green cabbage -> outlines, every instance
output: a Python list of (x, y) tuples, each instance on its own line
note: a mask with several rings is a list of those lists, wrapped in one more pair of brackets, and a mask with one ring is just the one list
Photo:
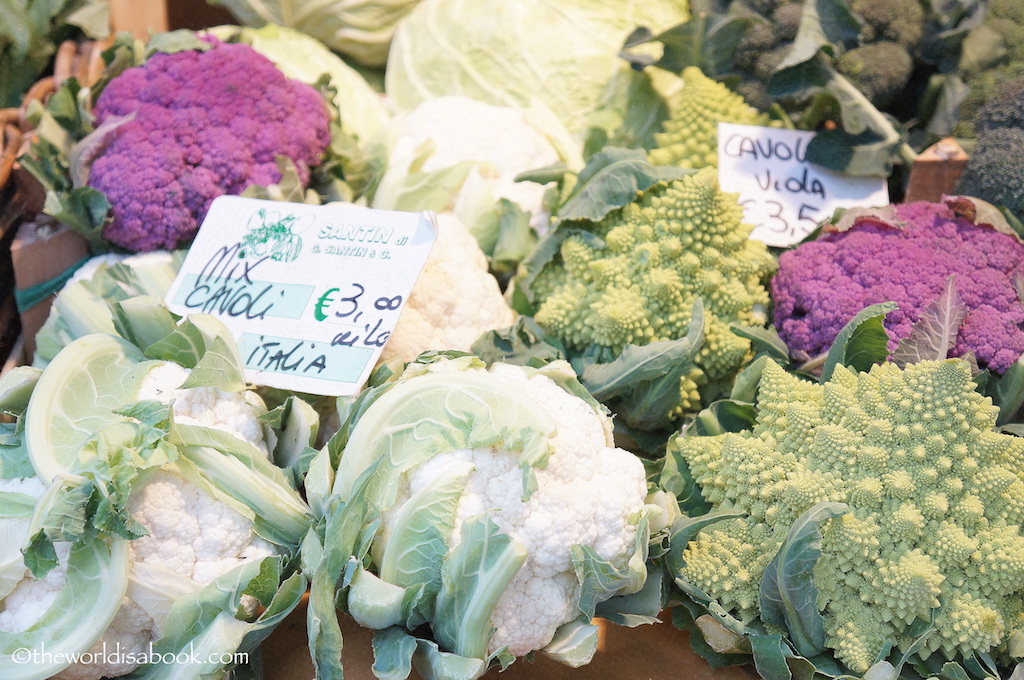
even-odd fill
[(223, 6), (242, 24), (259, 27), (269, 23), (293, 28), (316, 38), (333, 50), (354, 58), (366, 65), (378, 67), (384, 65), (395, 28), (419, 0), (315, 0), (311, 1), (287, 0), (211, 0), (211, 4)]
[[(640, 25), (657, 33), (689, 19), (686, 0), (517, 0), (423, 0), (396, 31), (385, 75), (386, 91), (398, 110), (410, 109), (426, 99), (447, 95), (463, 95), (496, 105), (523, 107), (536, 98), (557, 114), (572, 133), (581, 133), (594, 126), (615, 130), (625, 121), (627, 103), (642, 111), (663, 106), (643, 74), (635, 73), (618, 55), (627, 36)], [(636, 87), (638, 81), (648, 87)]]

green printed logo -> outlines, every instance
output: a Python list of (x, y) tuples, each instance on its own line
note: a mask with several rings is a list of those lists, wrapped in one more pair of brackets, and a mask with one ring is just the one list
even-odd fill
[(248, 219), (247, 232), (242, 239), (238, 253), (239, 258), (258, 257), (268, 257), (273, 261), (288, 262), (295, 261), (302, 249), (302, 239), (300, 235), (300, 223), (312, 223), (313, 219), (312, 214), (299, 217), (293, 215), (281, 216), (275, 212), (270, 212), (261, 208)]

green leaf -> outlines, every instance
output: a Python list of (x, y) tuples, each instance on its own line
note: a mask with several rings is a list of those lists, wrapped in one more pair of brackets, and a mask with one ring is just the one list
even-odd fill
[(487, 646), (492, 635), (490, 616), (495, 605), (527, 556), (526, 548), (500, 530), (488, 516), (484, 515), (466, 521), (462, 526), (462, 539), (449, 555), (442, 568), (442, 585), (438, 596), (432, 628), (439, 644), (460, 656), (478, 659), (487, 658)]
[(743, 326), (732, 322), (729, 327), (734, 334), (750, 340), (754, 353), (764, 353), (781, 365), (789, 364), (789, 352), (788, 348), (774, 327), (766, 328), (758, 326)]
[(553, 638), (541, 651), (546, 655), (567, 666), (574, 668), (589, 664), (597, 650), (600, 631), (599, 627), (590, 623), (589, 620), (574, 620), (561, 626), (557, 629)]
[(531, 252), (538, 242), (538, 236), (530, 225), (531, 215), (509, 199), (501, 198), (498, 203), (497, 239), (490, 254), (491, 270), (497, 274), (511, 275), (519, 262)]
[(488, 364), (499, 362), (521, 365), (542, 365), (561, 359), (567, 359), (567, 352), (559, 339), (552, 336), (545, 331), (530, 316), (518, 316), (511, 327), (490, 331), (480, 336), (471, 346), (471, 352)]
[(811, 507), (795, 521), (777, 554), (765, 569), (760, 586), (760, 607), (762, 620), (773, 625), (786, 627), (798, 652), (805, 656), (812, 656), (825, 650), (824, 620), (817, 608), (818, 593), (813, 581), (812, 570), (821, 554), (821, 534), (818, 528), (822, 522), (838, 517), (849, 511), (848, 505), (840, 503), (821, 502)]
[(28, 366), (17, 366), (0, 376), (0, 412), (19, 417), (26, 409), (33, 391), (41, 375), (41, 369)]
[(845, 0), (807, 0), (803, 5), (803, 10), (796, 38), (779, 67), (778, 72), (814, 59), (822, 48), (833, 51), (835, 45), (841, 45), (857, 42), (861, 29), (861, 23)]
[(627, 595), (620, 595), (598, 603), (595, 610), (595, 615), (613, 624), (631, 627), (642, 625), (660, 623), (659, 615), (667, 603), (667, 584), (664, 571), (660, 569), (651, 569), (641, 591)]
[(456, 511), (473, 466), (468, 462), (447, 469), (411, 497), (402, 507), (394, 523), (378, 564), (378, 572), (381, 579), (406, 589), (422, 588), (422, 594), (415, 603), (415, 612), (404, 612), (406, 619), (415, 618), (415, 625), (433, 618), (435, 599), (441, 587), (442, 564), (448, 552), (450, 538), (455, 525)]
[(468, 657), (455, 653), (443, 652), (434, 641), (422, 639), (417, 639), (417, 650), (414, 656), (417, 672), (426, 680), (475, 680), (484, 674), (488, 666), (488, 662), (485, 658)]
[(95, 252), (104, 252), (110, 247), (101, 235), (111, 206), (104, 194), (90, 187), (80, 187), (65, 193), (48, 192), (44, 204), (44, 212), (74, 230), (86, 239)]
[(687, 173), (677, 168), (672, 170), (672, 174), (666, 176), (666, 169), (660, 169), (647, 161), (644, 150), (607, 147), (590, 158), (578, 177), (577, 183), (570, 195), (558, 210), (557, 218), (561, 221), (581, 219), (599, 222), (609, 213), (633, 201), (639, 193), (659, 182), (680, 177)]
[(842, 129), (818, 132), (808, 145), (807, 158), (813, 163), (848, 175), (887, 177), (892, 170), (892, 158), (903, 141), (903, 135), (890, 118), (881, 112), (848, 80), (836, 71), (823, 50), (809, 59), (782, 66), (771, 75), (766, 88), (770, 96), (803, 99), (824, 93), (833, 98), (841, 110)]
[[(716, 78), (732, 71), (736, 49), (751, 24), (761, 19), (755, 15), (749, 16), (710, 14), (700, 11), (695, 6), (690, 20), (669, 29), (655, 36), (645, 28), (636, 29), (626, 40), (622, 56), (637, 69), (652, 65), (677, 74), (687, 67), (696, 65), (707, 77)], [(662, 43), (661, 57), (655, 58), (645, 51), (632, 49), (653, 42)]]
[[(97, 537), (71, 548), (64, 584), (53, 602), (38, 621), (20, 633), (0, 632), (0, 676), (7, 680), (34, 680), (53, 676), (66, 667), (68, 655), (79, 654), (89, 649), (108, 627), (120, 609), (128, 583), (128, 543), (124, 541), (107, 542)], [(25, 663), (24, 651), (16, 654), (20, 649), (34, 652), (34, 663)]]
[(194, 30), (183, 29), (163, 32), (152, 35), (147, 42), (146, 56), (147, 58), (157, 53), (171, 54), (184, 51), (197, 51), (202, 52), (211, 49), (213, 45), (200, 39)]
[(749, 635), (755, 667), (759, 676), (764, 680), (789, 680), (793, 677), (786, 659), (790, 656), (787, 652), (787, 648), (780, 635)]
[(400, 627), (396, 626), (373, 632), (372, 647), (374, 658), (374, 662), (372, 670), (374, 676), (380, 680), (405, 680), (412, 672), (412, 659), (417, 647), (416, 639)]
[(729, 399), (716, 401), (698, 414), (687, 432), (687, 436), (713, 436), (730, 432), (735, 433), (753, 429), (757, 422), (757, 415), (756, 410), (752, 402), (743, 402)]
[(872, 305), (862, 310), (840, 331), (828, 352), (822, 371), (820, 380), (823, 384), (830, 379), (837, 365), (842, 364), (856, 371), (863, 372), (867, 371), (876, 363), (885, 361), (889, 354), (887, 345), (889, 338), (883, 324), (886, 315), (897, 308), (896, 302), (885, 302)]
[(968, 314), (969, 310), (955, 288), (954, 275), (950, 275), (941, 294), (922, 310), (909, 335), (900, 340), (892, 355), (892, 361), (902, 367), (906, 365), (928, 360), (944, 360), (953, 348), (961, 325)]
[(997, 419), (997, 425), (1006, 425), (1012, 421), (1024, 402), (1024, 356), (1022, 356), (1001, 375), (991, 375), (987, 385), (983, 388), (983, 393), (992, 398), (995, 405), (999, 407), (999, 413)]
[(605, 404), (615, 399), (613, 409), (630, 427), (642, 430), (655, 430), (672, 423), (671, 413), (680, 405), (680, 380), (693, 369), (695, 359), (704, 342), (704, 323), (703, 302), (699, 297), (694, 304), (686, 336), (680, 339), (654, 342), (642, 346), (627, 345), (612, 362), (598, 363), (585, 354), (582, 358), (581, 382), (594, 397)]

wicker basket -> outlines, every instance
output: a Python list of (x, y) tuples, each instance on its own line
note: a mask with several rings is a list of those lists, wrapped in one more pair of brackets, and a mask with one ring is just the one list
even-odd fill
[(34, 336), (48, 314), (51, 297), (19, 311), (17, 293), (54, 279), (87, 254), (85, 240), (41, 213), (45, 194), (38, 182), (17, 163), (17, 158), (28, 150), (34, 133), (27, 119), (29, 108), (34, 102), (46, 103), (51, 95), (68, 79), (73, 77), (84, 85), (90, 85), (98, 80), (105, 66), (101, 53), (113, 43), (112, 39), (106, 41), (66, 41), (60, 45), (55, 56), (53, 74), (38, 80), (26, 94), (19, 108), (0, 110), (4, 133), (3, 157), (0, 167), (0, 304), (0, 360), (9, 357), (20, 332), (26, 359), (30, 360), (34, 346)]

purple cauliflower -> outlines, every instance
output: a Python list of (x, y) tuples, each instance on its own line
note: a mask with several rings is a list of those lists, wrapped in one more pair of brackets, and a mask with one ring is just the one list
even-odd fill
[(328, 114), (322, 95), (311, 86), (287, 78), (268, 59), (246, 45), (212, 41), (210, 50), (155, 54), (142, 65), (125, 70), (105, 87), (94, 108), (97, 126), (134, 113), (134, 117), (117, 127), (110, 143), (92, 165), (87, 184), (104, 193), (112, 207), (112, 220), (104, 227), (103, 238), (132, 252), (172, 249), (192, 240), (214, 197), (241, 193), (248, 185), (269, 185), (282, 178), (275, 159), (279, 154), (292, 159), (304, 184), (308, 182), (310, 167), (317, 164), (330, 139)]
[(1024, 353), (1024, 308), (1015, 284), (1024, 271), (1024, 244), (1013, 237), (955, 215), (948, 205), (922, 202), (896, 205), (896, 216), (907, 224), (901, 229), (873, 220), (859, 220), (847, 231), (828, 233), (781, 255), (772, 287), (776, 328), (794, 356), (812, 357), (827, 351), (841, 329), (865, 306), (892, 300), (900, 307), (886, 316), (885, 325), (890, 337), (889, 350), (895, 350), (899, 340), (907, 336), (923, 310), (942, 293), (950, 276), (968, 311), (949, 356), (962, 356), (973, 351), (979, 366), (1001, 374)]

